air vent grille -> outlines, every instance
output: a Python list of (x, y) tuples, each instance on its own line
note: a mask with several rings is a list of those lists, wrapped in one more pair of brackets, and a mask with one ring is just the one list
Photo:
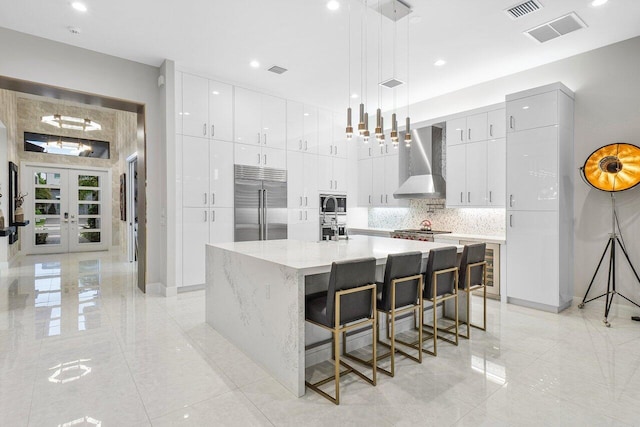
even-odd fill
[(514, 19), (522, 18), (521, 17), (536, 11), (542, 8), (542, 5), (538, 2), (534, 0), (528, 0), (528, 1), (518, 4), (510, 8), (505, 11), (508, 15)]
[(586, 27), (586, 24), (578, 16), (575, 12), (571, 13), (524, 32), (529, 36), (541, 43), (557, 38), (564, 35)]
[(395, 78), (390, 78), (392, 79), (389, 79), (380, 83), (380, 85), (389, 88), (394, 88), (403, 84), (405, 83)]
[(286, 70), (288, 69), (275, 65), (268, 69), (268, 71), (278, 74), (282, 74), (289, 70)]

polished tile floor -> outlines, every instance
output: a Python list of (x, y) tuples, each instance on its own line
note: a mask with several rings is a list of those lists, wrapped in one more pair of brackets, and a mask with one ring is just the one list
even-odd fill
[(573, 308), (555, 315), (489, 301), (489, 332), (473, 331), (471, 341), (462, 340), (459, 347), (441, 343), (437, 359), (426, 355), (422, 366), (399, 357), (396, 378), (380, 377), (376, 388), (350, 375), (342, 379), (342, 405), (335, 406), (311, 391), (298, 400), (205, 323), (203, 290), (167, 298), (139, 293), (134, 284), (135, 270), (118, 255), (109, 253), (23, 257), (13, 267), (0, 273), (0, 426), (96, 426), (189, 425), (362, 426), (418, 425), (561, 426), (640, 425), (640, 324), (629, 319), (634, 310), (619, 306), (613, 312), (611, 329), (601, 325), (602, 302), (591, 303), (583, 310)]

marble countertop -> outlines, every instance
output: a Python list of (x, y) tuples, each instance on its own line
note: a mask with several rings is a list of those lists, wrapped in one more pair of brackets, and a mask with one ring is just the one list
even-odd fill
[[(347, 240), (333, 241), (309, 242), (293, 240), (276, 240), (209, 244), (211, 246), (232, 252), (252, 257), (299, 270), (310, 270), (329, 267), (333, 261), (354, 259), (366, 257), (375, 257), (379, 262), (384, 262), (388, 254), (412, 251), (421, 251), (426, 256), (430, 250), (438, 247), (451, 246), (448, 244), (416, 241), (373, 236), (356, 235), (351, 237)], [(458, 251), (462, 252), (462, 246), (458, 246)]]

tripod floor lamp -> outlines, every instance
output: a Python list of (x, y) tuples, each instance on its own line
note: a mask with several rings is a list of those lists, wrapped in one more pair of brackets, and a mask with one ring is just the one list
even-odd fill
[[(634, 145), (621, 143), (616, 143), (603, 146), (595, 151), (589, 156), (580, 170), (583, 178), (588, 184), (601, 191), (609, 192), (611, 197), (612, 229), (607, 243), (584, 297), (578, 307), (582, 309), (587, 303), (605, 296), (605, 310), (603, 323), (610, 328), (608, 317), (614, 297), (618, 295), (638, 307), (640, 306), (616, 290), (616, 251), (618, 246), (639, 283), (640, 278), (628, 255), (620, 229), (617, 214), (615, 200), (615, 193), (633, 188), (640, 183), (640, 148)], [(593, 298), (587, 299), (607, 252), (609, 250), (609, 261), (607, 285), (606, 292)]]

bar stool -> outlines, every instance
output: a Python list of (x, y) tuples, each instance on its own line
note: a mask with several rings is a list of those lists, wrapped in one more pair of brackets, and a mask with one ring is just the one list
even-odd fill
[[(466, 324), (466, 335), (459, 334), (464, 338), (469, 339), (471, 326), (481, 330), (486, 330), (486, 316), (487, 312), (486, 305), (486, 286), (487, 264), (485, 259), (486, 243), (478, 243), (464, 246), (460, 264), (459, 290), (466, 292), (466, 321), (461, 323)], [(470, 314), (470, 310), (471, 292), (483, 289), (483, 327), (471, 323)]]
[[(409, 312), (417, 312), (422, 324), (422, 292), (423, 278), (421, 272), (422, 253), (418, 251), (398, 254), (389, 254), (386, 263), (383, 282), (376, 282), (377, 288), (377, 306), (378, 316), (377, 329), (378, 343), (390, 349), (388, 353), (378, 356), (377, 361), (390, 357), (391, 361), (389, 370), (377, 366), (378, 371), (393, 377), (395, 373), (395, 353), (397, 352), (417, 362), (422, 363), (422, 353), (420, 345), (422, 341), (422, 330), (418, 327), (418, 341), (414, 343), (408, 343), (395, 338), (395, 322), (397, 316)], [(380, 313), (386, 314), (387, 336), (390, 343), (380, 341)], [(343, 353), (345, 357), (366, 364), (371, 364), (373, 359), (365, 360), (347, 352), (346, 341), (343, 336)], [(414, 356), (396, 347), (396, 341), (418, 351), (418, 357)]]
[[(429, 251), (423, 296), (423, 302), (429, 301), (432, 303), (433, 317), (433, 325), (427, 325), (423, 324), (421, 326), (432, 329), (427, 331), (432, 336), (425, 339), (433, 338), (433, 351), (429, 351), (423, 347), (422, 350), (430, 355), (437, 356), (437, 339), (441, 339), (456, 345), (458, 345), (459, 326), (458, 323), (458, 275), (457, 248), (453, 246), (433, 249)], [(451, 299), (454, 300), (455, 307), (454, 332), (447, 330), (443, 330), (443, 332), (451, 333), (455, 335), (455, 341), (438, 335), (437, 316), (437, 304)]]
[[(332, 263), (328, 291), (310, 295), (306, 297), (305, 319), (309, 322), (332, 332), (334, 363), (334, 375), (314, 383), (305, 381), (306, 386), (315, 391), (338, 406), (340, 398), (340, 376), (353, 372), (371, 384), (376, 386), (376, 363), (371, 363), (372, 371), (372, 379), (340, 359), (340, 334), (352, 329), (370, 325), (372, 329), (372, 360), (376, 360), (376, 326), (377, 316), (375, 308), (376, 304), (375, 281), (376, 260), (372, 257), (355, 260)], [(318, 387), (331, 381), (335, 381), (335, 398), (323, 391)], [(346, 371), (340, 372), (340, 365), (346, 367)]]

